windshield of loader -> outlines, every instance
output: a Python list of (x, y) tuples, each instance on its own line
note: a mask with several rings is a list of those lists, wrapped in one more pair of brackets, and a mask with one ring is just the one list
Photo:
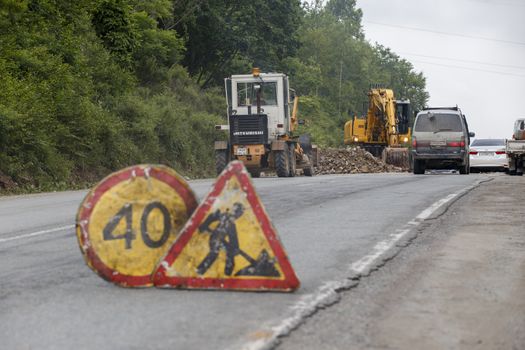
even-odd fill
[(245, 83), (240, 81), (237, 85), (237, 96), (238, 106), (250, 106), (248, 105), (257, 106), (257, 91), (254, 86), (260, 86), (260, 94), (261, 106), (270, 105), (277, 105), (277, 84), (274, 82), (263, 83), (255, 82)]
[(439, 132), (443, 131), (462, 132), (462, 124), (459, 115), (455, 114), (430, 113), (426, 114), (420, 114), (417, 119), (414, 129), (415, 131), (426, 132)]

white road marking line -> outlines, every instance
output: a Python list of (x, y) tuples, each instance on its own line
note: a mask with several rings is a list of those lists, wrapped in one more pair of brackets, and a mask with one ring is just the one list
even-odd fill
[(26, 234), (11, 237), (5, 238), (0, 238), (0, 243), (3, 243), (16, 240), (28, 238), (47, 234), (51, 233), (70, 229), (75, 228), (75, 225), (66, 225), (68, 226), (64, 226), (52, 229), (44, 230)]
[[(267, 337), (246, 343), (241, 346), (241, 349), (250, 350), (261, 350), (273, 348), (277, 343), (279, 337), (286, 335), (299, 326), (300, 326), (304, 319), (314, 314), (319, 308), (330, 305), (337, 301), (340, 297), (338, 291), (347, 289), (355, 286), (358, 281), (348, 278), (338, 281), (332, 281), (326, 282), (318, 288), (316, 292), (304, 296), (290, 308), (292, 315), (286, 318), (276, 325), (269, 328), (269, 333)], [(437, 201), (408, 222), (401, 228), (390, 234), (388, 239), (378, 242), (372, 249), (372, 253), (365, 256), (350, 265), (350, 270), (353, 274), (360, 275), (368, 269), (399, 241), (445, 204), (479, 185), (480, 181), (455, 193), (449, 195)]]
[(460, 194), (458, 193), (454, 193), (436, 202), (428, 208), (421, 212), (415, 219), (424, 220), (431, 216), (437, 209), (454, 198)]

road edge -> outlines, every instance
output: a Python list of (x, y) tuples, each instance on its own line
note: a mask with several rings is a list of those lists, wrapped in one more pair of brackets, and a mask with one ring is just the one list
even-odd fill
[(340, 300), (340, 293), (351, 289), (357, 286), (362, 278), (366, 277), (383, 266), (390, 260), (399, 254), (402, 249), (406, 247), (423, 232), (423, 224), (429, 220), (433, 220), (441, 216), (458, 200), (482, 184), (494, 180), (494, 178), (480, 180), (435, 202), (400, 228), (389, 234), (388, 238), (377, 243), (369, 254), (350, 264), (347, 276), (340, 280), (325, 282), (314, 292), (304, 296), (290, 308), (290, 316), (276, 324), (256, 333), (265, 335), (255, 340), (244, 343), (238, 348), (244, 350), (267, 350), (275, 348), (280, 343), (280, 339), (288, 335), (320, 310), (335, 304)]

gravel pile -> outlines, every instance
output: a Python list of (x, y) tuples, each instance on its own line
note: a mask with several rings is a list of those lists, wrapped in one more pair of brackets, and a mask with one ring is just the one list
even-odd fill
[(375, 157), (370, 153), (360, 148), (352, 148), (336, 148), (318, 149), (319, 161), (318, 166), (316, 169), (316, 174), (342, 174), (365, 173), (398, 172), (405, 172), (406, 170), (402, 168), (387, 164)]

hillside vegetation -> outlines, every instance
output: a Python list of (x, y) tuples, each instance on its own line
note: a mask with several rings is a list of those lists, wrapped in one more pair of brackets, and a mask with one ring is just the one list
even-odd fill
[(45, 190), (80, 186), (94, 181), (114, 170), (136, 163), (162, 163), (173, 167), (188, 177), (200, 177), (213, 175), (213, 140), (218, 138), (213, 126), (224, 121), (223, 78), (232, 74), (246, 73), (255, 65), (263, 71), (281, 71), (290, 74), (293, 86), (301, 97), (300, 111), (315, 142), (326, 147), (342, 145), (343, 124), (352, 114), (361, 112), (370, 83), (379, 83), (393, 88), (398, 96), (411, 99), (416, 108), (423, 106), (428, 98), (423, 75), (415, 72), (411, 64), (386, 48), (366, 41), (361, 24), (362, 14), (353, 0), (332, 0), (303, 6), (299, 0), (234, 0), (0, 0), (0, 159), (0, 186)]

